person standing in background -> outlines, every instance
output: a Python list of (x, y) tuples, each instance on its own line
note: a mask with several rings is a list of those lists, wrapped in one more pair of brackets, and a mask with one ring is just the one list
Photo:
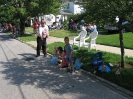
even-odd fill
[(34, 19), (33, 24), (33, 30), (35, 37), (37, 35), (38, 31), (38, 26), (37, 21), (38, 20)]
[(39, 27), (39, 31), (37, 35), (37, 53), (36, 57), (39, 57), (40, 55), (41, 45), (42, 47), (42, 49), (43, 51), (44, 56), (45, 58), (47, 53), (46, 48), (47, 44), (46, 41), (46, 37), (47, 39), (49, 35), (49, 31), (48, 26), (47, 26), (45, 21), (43, 19), (41, 22), (41, 26)]

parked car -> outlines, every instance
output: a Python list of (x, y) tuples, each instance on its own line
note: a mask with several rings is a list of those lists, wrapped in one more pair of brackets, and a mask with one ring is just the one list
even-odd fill
[[(104, 29), (108, 31), (109, 33), (113, 33), (119, 30), (120, 29), (116, 26), (111, 25), (113, 24), (105, 24), (104, 27)], [(123, 27), (123, 30), (121, 31), (125, 32), (129, 31), (133, 31), (133, 24), (129, 23), (131, 22), (126, 21), (122, 23)]]

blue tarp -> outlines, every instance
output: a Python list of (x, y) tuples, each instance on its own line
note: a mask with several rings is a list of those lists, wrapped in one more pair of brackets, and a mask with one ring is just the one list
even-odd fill
[(57, 61), (58, 57), (54, 57), (51, 59), (51, 63), (55, 65)]
[(105, 71), (103, 70), (103, 66), (99, 66), (98, 70), (100, 70), (102, 72), (107, 72), (107, 73), (111, 71), (111, 70), (106, 64), (105, 68), (106, 67)]
[(83, 65), (83, 63), (78, 60), (80, 59), (76, 59), (74, 66), (77, 70), (81, 69), (81, 68)]

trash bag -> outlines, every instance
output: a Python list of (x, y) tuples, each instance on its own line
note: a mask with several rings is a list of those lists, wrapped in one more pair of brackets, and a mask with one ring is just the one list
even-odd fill
[(82, 61), (81, 63), (79, 59), (76, 59), (74, 66), (76, 70), (77, 68), (77, 70), (81, 69), (81, 68), (83, 65)]
[(51, 63), (54, 65), (56, 65), (56, 64), (58, 57), (54, 57), (51, 59)]
[(98, 70), (100, 70), (102, 72), (106, 72), (107, 73), (111, 71), (111, 70), (106, 64), (104, 68), (102, 64), (101, 66), (99, 66)]

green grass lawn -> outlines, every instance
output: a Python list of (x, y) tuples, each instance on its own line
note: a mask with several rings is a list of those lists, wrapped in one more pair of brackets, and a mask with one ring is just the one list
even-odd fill
[[(107, 34), (107, 33), (103, 35), (99, 35), (96, 41), (97, 44), (106, 45), (111, 46), (120, 47), (119, 34)], [(56, 31), (51, 31), (50, 34), (50, 36), (55, 36), (56, 37), (63, 38), (67, 36), (69, 37), (73, 36), (77, 36), (79, 34), (75, 31), (61, 30), (54, 30)], [(129, 32), (126, 33), (123, 33), (123, 36), (124, 40), (123, 38), (124, 43), (124, 47), (129, 49), (133, 49), (133, 42), (132, 44), (133, 40), (132, 37), (133, 39), (133, 33)], [(87, 40), (88, 42), (91, 40)]]
[[(99, 35), (96, 41), (98, 45), (99, 44), (106, 45), (119, 47), (120, 45), (119, 41), (120, 43), (119, 38), (119, 34), (111, 34), (109, 35)], [(125, 33), (123, 33), (123, 36), (124, 40), (123, 38), (124, 43), (124, 47), (129, 49), (133, 49), (133, 42), (132, 44), (133, 40), (133, 33), (129, 32)]]
[[(99, 44), (111, 46), (120, 47), (119, 34), (110, 34), (106, 33), (103, 35), (99, 35), (96, 41), (97, 44)], [(63, 38), (67, 36), (69, 37), (73, 36), (77, 36), (78, 35), (77, 31), (62, 30), (56, 30), (54, 31), (50, 31), (50, 36), (55, 36), (56, 37)], [(133, 39), (133, 33), (129, 32), (125, 33), (123, 33), (123, 35), (124, 47), (129, 49), (133, 49), (133, 42), (132, 44), (133, 40), (132, 37)], [(88, 42), (90, 41), (88, 40), (87, 40)]]
[(31, 27), (26, 27), (25, 29), (25, 33), (33, 34), (33, 28)]
[(62, 30), (56, 30), (50, 31), (50, 36), (58, 37), (59, 38), (63, 38), (67, 36), (67, 37), (76, 36), (78, 35), (77, 31), (71, 30), (64, 30), (60, 29)]
[[(104, 35), (99, 35), (96, 41), (97, 44), (107, 45), (112, 46), (120, 47), (119, 38), (119, 34), (112, 34), (104, 33)], [(63, 38), (67, 36), (69, 37), (76, 36), (78, 35), (77, 31), (74, 31), (70, 30), (72, 31), (66, 30), (61, 30), (63, 29), (59, 30), (56, 30), (50, 31), (50, 36), (59, 37), (59, 38)], [(123, 35), (124, 41), (123, 39), (124, 43), (124, 47), (129, 49), (133, 49), (133, 42), (132, 44), (133, 40), (132, 37), (133, 39), (133, 33), (129, 32), (126, 33), (123, 33)], [(26, 27), (26, 31), (31, 33), (32, 35), (33, 31), (33, 28), (29, 27)], [(90, 41), (88, 40), (87, 40), (88, 42)]]
[(7, 32), (8, 35), (12, 35), (12, 32)]
[[(101, 51), (103, 52), (103, 59), (106, 65), (108, 65), (108, 63), (112, 63), (114, 66), (115, 67), (111, 68), (111, 72), (109, 73), (105, 73), (103, 74), (103, 78), (117, 84), (130, 90), (133, 91), (133, 85), (132, 87), (133, 78), (132, 80), (133, 76), (133, 58), (125, 57), (125, 60), (126, 64), (124, 69), (122, 69), (121, 74), (121, 77), (120, 76), (120, 75), (115, 75), (115, 73), (118, 68), (118, 66), (117, 68), (119, 61), (120, 63), (120, 55), (106, 52)], [(88, 52), (87, 49), (82, 50), (78, 51), (77, 49), (78, 48), (74, 46), (75, 50), (74, 53), (75, 59), (79, 57), (81, 54), (81, 52), (83, 56), (83, 60), (82, 60), (84, 64), (82, 68), (83, 69), (89, 72), (93, 72), (94, 69), (92, 65), (91, 64), (91, 56), (96, 52), (93, 50), (90, 51), (92, 52)], [(61, 42), (56, 42), (48, 45), (49, 49), (49, 51), (48, 52), (52, 54), (53, 54), (54, 46), (56, 46), (56, 45), (64, 47), (65, 44)], [(102, 74), (98, 71), (96, 75), (102, 77)], [(122, 77), (122, 80), (121, 78)]]
[[(54, 30), (50, 31), (50, 36), (56, 37), (63, 38), (67, 36), (69, 37), (73, 36), (77, 36), (78, 35), (77, 31), (73, 30), (68, 31), (70, 30), (66, 30), (60, 29), (62, 30)], [(26, 27), (25, 30), (25, 32), (29, 34), (33, 34), (33, 28), (31, 27)]]
[(25, 42), (36, 41), (36, 36), (35, 36), (31, 34), (25, 34), (21, 36), (19, 36), (20, 39)]

